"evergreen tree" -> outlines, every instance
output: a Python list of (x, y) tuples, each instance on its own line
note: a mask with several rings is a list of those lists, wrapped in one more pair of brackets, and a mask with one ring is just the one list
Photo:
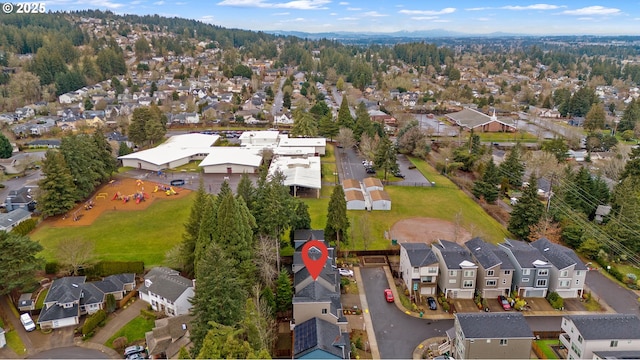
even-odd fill
[(279, 275), (276, 285), (276, 295), (275, 299), (276, 305), (276, 311), (281, 313), (286, 312), (292, 308), (293, 286), (289, 275), (286, 270), (282, 270)]
[(629, 160), (626, 162), (624, 171), (620, 178), (620, 182), (628, 177), (640, 177), (640, 147), (636, 147), (631, 150), (631, 152), (629, 156)]
[(73, 135), (62, 137), (60, 151), (63, 155), (70, 172), (73, 177), (76, 193), (76, 200), (81, 200), (86, 198), (94, 191), (96, 186), (100, 183), (103, 177), (104, 165), (95, 155), (105, 150), (98, 150), (93, 137), (83, 134), (77, 135)]
[(5, 159), (6, 159), (11, 157), (13, 153), (13, 148), (10, 142), (7, 137), (4, 136), (4, 134), (0, 133), (0, 158)]
[(127, 142), (120, 142), (119, 145), (118, 152), (118, 156), (122, 156), (127, 155), (133, 152), (133, 150), (125, 143)]
[(233, 259), (224, 248), (220, 247), (216, 244), (211, 244), (208, 248), (204, 257), (205, 261), (199, 261), (196, 270), (197, 291), (191, 300), (192, 306), (191, 312), (193, 316), (191, 335), (193, 345), (192, 354), (199, 354), (205, 337), (214, 323), (229, 326), (233, 326), (239, 322), (243, 315), (243, 310), (247, 295), (245, 291), (243, 282)]
[(492, 157), (488, 162), (483, 174), (481, 180), (476, 182), (473, 187), (472, 192), (476, 198), (484, 198), (486, 202), (493, 203), (497, 200), (499, 191), (497, 187), (498, 183), (499, 185), (500, 177), (498, 173), (498, 169), (495, 164)]
[(21, 291), (34, 285), (37, 271), (42, 269), (44, 265), (44, 261), (36, 255), (44, 248), (37, 242), (33, 241), (28, 237), (12, 232), (8, 233), (4, 231), (0, 231), (0, 263), (0, 295), (5, 295), (10, 293), (15, 290)]
[(330, 240), (334, 240), (336, 243), (336, 247), (339, 251), (340, 245), (340, 241), (347, 242), (347, 232), (350, 225), (347, 215), (346, 202), (345, 195), (342, 186), (335, 186), (332, 193), (328, 206), (327, 221), (325, 229), (325, 239)]
[(317, 131), (316, 120), (312, 115), (305, 111), (299, 111), (301, 112), (296, 112), (297, 116), (295, 117), (293, 126), (290, 134), (294, 137), (313, 137), (317, 136)]
[(519, 239), (529, 239), (530, 227), (533, 226), (539, 222), (544, 212), (544, 205), (538, 200), (537, 193), (537, 181), (534, 175), (532, 174), (529, 179), (529, 184), (524, 190), (522, 196), (514, 206), (511, 215), (508, 225), (508, 230)]
[(39, 183), (40, 193), (37, 206), (39, 211), (46, 217), (65, 213), (75, 206), (75, 188), (72, 176), (63, 155), (59, 152), (54, 150), (48, 150), (44, 158), (42, 169), (43, 178)]
[(499, 168), (499, 172), (502, 178), (506, 178), (509, 185), (513, 187), (520, 187), (522, 184), (522, 180), (524, 173), (525, 168), (523, 163), (521, 159), (521, 147), (518, 143), (509, 153), (506, 157), (504, 162), (500, 164)]
[(640, 178), (636, 176), (631, 176), (625, 178), (616, 185), (613, 196), (612, 205), (612, 213), (606, 227), (606, 233), (616, 242), (625, 246), (635, 254), (640, 253)]
[(241, 177), (236, 190), (237, 196), (242, 198), (247, 205), (250, 210), (253, 205), (253, 202), (256, 190), (252, 182), (247, 173), (242, 173)]
[(360, 141), (362, 134), (366, 134), (372, 136), (374, 132), (372, 123), (368, 112), (366, 106), (364, 102), (360, 102), (356, 109), (356, 118), (354, 128), (354, 136), (357, 141)]
[(186, 223), (184, 224), (185, 230), (182, 236), (183, 240), (180, 248), (182, 261), (184, 265), (183, 271), (187, 276), (192, 277), (195, 275), (195, 262), (196, 246), (200, 233), (200, 228), (205, 207), (210, 196), (205, 191), (203, 179), (200, 178), (199, 186), (192, 204), (191, 211)]
[(388, 173), (397, 173), (399, 168), (397, 162), (397, 154), (395, 148), (389, 139), (388, 136), (384, 136), (381, 140), (376, 151), (374, 161), (375, 167), (380, 170), (384, 170), (384, 180), (387, 180)]
[(339, 125), (335, 122), (330, 114), (320, 118), (318, 126), (318, 134), (325, 137), (330, 139), (332, 141), (334, 137), (338, 134), (339, 129)]
[[(193, 264), (184, 263), (186, 267), (192, 266), (194, 270), (198, 268), (198, 264), (203, 261), (207, 250), (214, 241), (213, 237), (217, 230), (217, 209), (218, 207), (217, 200), (210, 196), (206, 196), (202, 209), (201, 220), (199, 227), (198, 237), (196, 241), (193, 259)], [(190, 259), (184, 258), (188, 261)]]
[(249, 343), (244, 340), (243, 331), (230, 326), (225, 326), (212, 321), (211, 327), (207, 332), (197, 353), (195, 352), (196, 348), (193, 348), (195, 358), (200, 359), (252, 359), (256, 358)]
[(293, 205), (292, 208), (294, 209), (293, 214), (291, 221), (290, 228), (290, 236), (291, 246), (294, 246), (293, 242), (294, 234), (295, 230), (306, 229), (311, 229), (311, 220), (308, 205), (300, 199), (295, 198), (293, 201)]
[(113, 172), (117, 169), (116, 160), (113, 155), (113, 150), (110, 144), (105, 137), (101, 128), (97, 128), (92, 137), (96, 151), (93, 155), (96, 161), (101, 167), (99, 168), (101, 176), (99, 180), (103, 182), (110, 179)]
[(623, 132), (626, 130), (634, 130), (637, 124), (640, 119), (640, 100), (633, 99), (627, 106), (624, 111), (620, 123), (618, 124), (617, 131), (619, 132)]
[(343, 128), (343, 127), (348, 128), (353, 130), (355, 126), (355, 122), (350, 112), (348, 101), (346, 96), (343, 96), (342, 101), (338, 113), (338, 119), (337, 121), (338, 127)]
[(284, 92), (283, 99), (283, 107), (289, 109), (291, 108), (291, 94), (288, 92)]

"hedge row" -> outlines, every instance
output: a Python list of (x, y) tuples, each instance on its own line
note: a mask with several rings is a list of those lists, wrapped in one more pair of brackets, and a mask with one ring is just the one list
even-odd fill
[(140, 261), (132, 261), (128, 262), (122, 261), (101, 261), (94, 266), (91, 270), (87, 270), (87, 275), (99, 277), (103, 277), (116, 274), (127, 273), (134, 273), (140, 275), (144, 273), (144, 262)]
[(99, 325), (107, 319), (107, 313), (101, 309), (87, 318), (82, 328), (82, 334), (85, 335), (91, 334), (95, 329)]
[(30, 218), (20, 223), (11, 230), (11, 232), (17, 233), (17, 234), (25, 236), (35, 229), (37, 225), (37, 220), (32, 218)]

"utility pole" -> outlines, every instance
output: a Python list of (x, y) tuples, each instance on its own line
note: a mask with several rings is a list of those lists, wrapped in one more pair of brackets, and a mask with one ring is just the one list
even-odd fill
[(550, 178), (549, 191), (547, 199), (546, 209), (547, 215), (549, 212), (550, 206), (552, 194), (553, 194), (552, 188), (553, 184), (554, 174), (552, 174)]

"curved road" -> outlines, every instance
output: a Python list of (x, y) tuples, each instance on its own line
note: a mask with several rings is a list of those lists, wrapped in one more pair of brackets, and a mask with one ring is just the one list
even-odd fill
[(109, 359), (108, 355), (100, 351), (79, 347), (64, 347), (62, 348), (57, 348), (41, 352), (33, 356), (28, 357), (34, 359)]
[(629, 314), (634, 314), (640, 316), (640, 307), (638, 301), (640, 295), (622, 286), (606, 277), (598, 271), (588, 271), (586, 279), (586, 285), (600, 298), (618, 313)]

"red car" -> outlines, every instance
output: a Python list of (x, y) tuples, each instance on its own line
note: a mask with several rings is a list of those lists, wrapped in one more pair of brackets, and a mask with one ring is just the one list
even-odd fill
[(391, 289), (385, 289), (384, 292), (385, 298), (388, 303), (390, 303), (394, 302), (394, 297), (393, 293)]
[(500, 304), (505, 311), (507, 311), (511, 310), (511, 306), (510, 306), (509, 302), (505, 296), (501, 295), (499, 295), (498, 298), (498, 300)]

